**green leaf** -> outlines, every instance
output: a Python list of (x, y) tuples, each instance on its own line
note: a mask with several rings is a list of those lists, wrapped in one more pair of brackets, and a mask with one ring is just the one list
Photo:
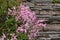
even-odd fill
[(13, 18), (11, 18), (7, 20), (4, 22), (7, 24), (12, 24), (13, 23), (15, 19)]
[(60, 0), (53, 0), (54, 3), (60, 3)]
[(21, 31), (18, 35), (18, 40), (27, 40), (28, 38), (27, 34), (21, 33)]

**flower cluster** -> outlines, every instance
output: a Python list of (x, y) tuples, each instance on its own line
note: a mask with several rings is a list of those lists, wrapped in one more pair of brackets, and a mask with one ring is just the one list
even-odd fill
[(30, 24), (35, 22), (36, 21), (36, 17), (35, 12), (30, 10), (28, 6), (21, 5), (20, 7), (21, 9), (20, 13), (21, 12), (20, 16), (21, 14), (21, 16), (24, 20), (24, 22), (26, 22), (30, 23)]
[(17, 30), (15, 31), (18, 33), (22, 32), (27, 34), (29, 39), (30, 40), (34, 40), (36, 38), (41, 27), (46, 27), (46, 23), (42, 23), (46, 20), (41, 20), (37, 19), (35, 12), (30, 10), (30, 9), (27, 5), (21, 4), (22, 5), (18, 6), (17, 10), (14, 6), (13, 9), (13, 11), (9, 9), (9, 10), (8, 14), (14, 16), (17, 21), (20, 22), (23, 18), (22, 25), (18, 26)]

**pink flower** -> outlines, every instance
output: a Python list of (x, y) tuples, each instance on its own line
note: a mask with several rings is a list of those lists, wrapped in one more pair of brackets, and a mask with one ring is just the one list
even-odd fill
[(27, 23), (23, 26), (25, 26), (25, 29), (29, 29), (30, 25), (29, 27), (29, 23)]
[(4, 40), (6, 37), (4, 33), (1, 34), (3, 34), (1, 40)]
[(48, 26), (47, 25), (46, 22), (43, 26), (44, 27)]
[(37, 24), (45, 21), (46, 20), (39, 20), (38, 19)]
[(17, 32), (23, 31), (22, 32), (25, 30), (21, 27), (18, 27), (16, 31)]
[(28, 34), (28, 39), (31, 40), (33, 39), (33, 36)]
[(27, 33), (27, 31), (28, 30), (24, 29), (24, 32)]
[(16, 31), (17, 33), (21, 32), (25, 32), (26, 33), (27, 32), (26, 29), (21, 28), (23, 27), (18, 27)]
[(16, 36), (13, 36), (12, 38), (11, 36), (11, 40), (17, 40)]

